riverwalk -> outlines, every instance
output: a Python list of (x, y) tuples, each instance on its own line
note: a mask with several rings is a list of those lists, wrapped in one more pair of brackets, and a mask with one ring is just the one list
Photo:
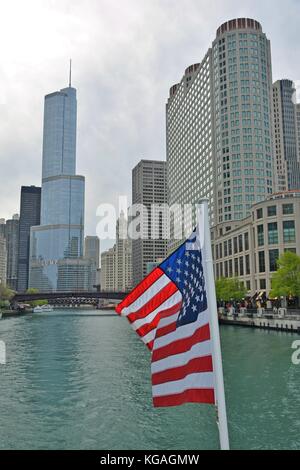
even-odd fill
[(300, 334), (300, 312), (294, 311), (290, 313), (288, 310), (283, 309), (277, 313), (273, 313), (272, 311), (268, 311), (252, 313), (245, 311), (234, 314), (220, 314), (219, 317), (220, 324), (239, 326), (250, 328), (258, 328), (272, 330), (285, 331)]

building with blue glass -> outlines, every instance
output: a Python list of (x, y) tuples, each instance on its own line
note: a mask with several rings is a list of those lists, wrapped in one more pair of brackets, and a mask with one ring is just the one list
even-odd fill
[(38, 289), (42, 291), (81, 291), (89, 288), (90, 276), (90, 266), (83, 258), (84, 230), (84, 204), (85, 180), (83, 176), (76, 175), (76, 145), (77, 107), (76, 90), (71, 85), (67, 88), (50, 94), (45, 97), (44, 114), (43, 149), (41, 215), (40, 225), (31, 228), (30, 251), (29, 287)]

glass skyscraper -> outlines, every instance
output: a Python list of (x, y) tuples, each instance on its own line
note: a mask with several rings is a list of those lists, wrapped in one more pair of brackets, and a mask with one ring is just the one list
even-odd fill
[(29, 287), (37, 288), (41, 291), (75, 291), (87, 289), (88, 265), (83, 259), (84, 225), (84, 202), (85, 180), (83, 176), (76, 175), (76, 142), (77, 110), (76, 89), (70, 86), (69, 87), (45, 96), (44, 118), (42, 185), (41, 208), (41, 225), (31, 228)]

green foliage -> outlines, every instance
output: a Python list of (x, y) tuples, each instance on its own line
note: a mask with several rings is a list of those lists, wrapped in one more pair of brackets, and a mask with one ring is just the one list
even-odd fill
[(278, 268), (277, 272), (273, 275), (272, 280), (272, 289), (270, 293), (271, 297), (286, 297), (291, 296), (296, 297), (300, 297), (300, 257), (294, 253), (290, 252), (284, 252), (280, 257), (278, 261)]
[(38, 294), (39, 292), (39, 290), (35, 288), (28, 288), (26, 291), (27, 294)]
[(10, 304), (11, 303), (7, 300), (0, 300), (0, 309), (5, 309), (9, 308)]
[(236, 278), (226, 278), (222, 277), (216, 281), (216, 295), (218, 301), (231, 301), (229, 300), (239, 301), (246, 297), (247, 290), (245, 287), (243, 282)]
[[(29, 305), (34, 308), (34, 307), (41, 306), (46, 304), (47, 306), (48, 302), (47, 300), (35, 300), (37, 301), (32, 301), (28, 302)], [(28, 294), (38, 294), (39, 292), (39, 290), (34, 288), (30, 288), (25, 292)]]
[(0, 300), (3, 301), (8, 301), (12, 299), (15, 294), (16, 293), (12, 290), (6, 287), (7, 286), (0, 285)]

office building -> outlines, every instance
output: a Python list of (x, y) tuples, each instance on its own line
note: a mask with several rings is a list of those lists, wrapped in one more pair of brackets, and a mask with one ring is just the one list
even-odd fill
[(277, 182), (277, 191), (284, 191), (296, 189), (300, 189), (300, 169), (299, 150), (298, 129), (299, 121), (297, 121), (297, 109), (295, 101), (296, 91), (294, 84), (291, 80), (277, 80), (273, 85), (274, 133), (274, 144)]
[[(147, 274), (147, 265), (151, 262), (155, 262), (159, 259), (166, 257), (167, 253), (168, 239), (167, 228), (165, 225), (166, 220), (167, 190), (167, 165), (165, 161), (149, 160), (141, 160), (132, 172), (132, 206), (141, 205), (137, 214), (133, 214), (133, 220), (139, 227), (139, 238), (135, 237), (132, 241), (132, 266), (133, 286), (137, 285)], [(161, 212), (153, 212), (154, 207), (158, 208), (161, 207)], [(137, 216), (139, 222), (135, 221)]]
[(277, 261), (280, 255), (286, 251), (296, 252), (300, 256), (300, 191), (284, 192), (269, 196), (265, 201), (252, 205), (250, 216), (233, 224), (230, 230), (226, 230), (226, 223), (215, 226), (212, 230), (212, 240), (216, 278), (225, 277), (237, 277), (244, 282), (250, 296), (263, 292), (269, 294), (271, 287), (271, 279), (273, 274), (277, 269)]
[(101, 254), (101, 291), (105, 292), (115, 292), (115, 283), (116, 261), (116, 248), (114, 244), (114, 247), (102, 253)]
[(19, 241), (19, 214), (15, 214), (12, 219), (6, 221), (5, 233), (7, 249), (7, 279), (6, 283), (9, 288), (15, 291), (17, 290), (18, 268), (18, 263)]
[(101, 254), (101, 291), (124, 292), (129, 292), (132, 288), (132, 243), (128, 236), (128, 220), (122, 210), (119, 218), (118, 218), (116, 226), (116, 243), (111, 249)]
[[(252, 204), (262, 201), (273, 192), (274, 184), (272, 131), (272, 76), (270, 43), (258, 22), (247, 18), (239, 18), (226, 22), (219, 27), (214, 41), (202, 61), (188, 67), (181, 81), (171, 87), (166, 109), (167, 152), (169, 201), (170, 205), (196, 204), (203, 198), (209, 198), (210, 221), (212, 226), (220, 223), (241, 220), (250, 214)], [(175, 215), (175, 221), (181, 220), (180, 207)], [(191, 216), (194, 226), (196, 213), (194, 209)]]
[(69, 87), (45, 96), (44, 117), (43, 152), (41, 207), (41, 225), (31, 228), (29, 286), (44, 291), (77, 291), (80, 283), (80, 290), (89, 289), (88, 285), (84, 286), (78, 279), (88, 279), (88, 271), (83, 277), (82, 272), (90, 269), (83, 257), (84, 209), (84, 193), (85, 181), (83, 176), (76, 175), (76, 144), (77, 108), (76, 89), (72, 87), (70, 82)]
[(90, 260), (91, 264), (92, 273), (91, 286), (91, 290), (95, 289), (95, 287), (93, 287), (97, 285), (97, 270), (99, 269), (100, 259), (100, 239), (96, 236), (86, 236), (85, 239), (84, 256), (85, 258)]
[(29, 265), (30, 241), (30, 230), (32, 226), (39, 225), (40, 221), (41, 199), (41, 188), (33, 186), (21, 186), (20, 208), (19, 231), (18, 269), (17, 280), (17, 292), (25, 292), (28, 287)]
[[(6, 240), (4, 236), (0, 233), (0, 286), (6, 286), (6, 282), (7, 264), (7, 257)], [(4, 225), (2, 224), (0, 223), (0, 225)]]
[(118, 292), (129, 292), (132, 288), (132, 241), (128, 237), (128, 222), (123, 211), (122, 210), (120, 216), (117, 222), (116, 233), (116, 239), (115, 254), (116, 258), (115, 265), (115, 290)]

